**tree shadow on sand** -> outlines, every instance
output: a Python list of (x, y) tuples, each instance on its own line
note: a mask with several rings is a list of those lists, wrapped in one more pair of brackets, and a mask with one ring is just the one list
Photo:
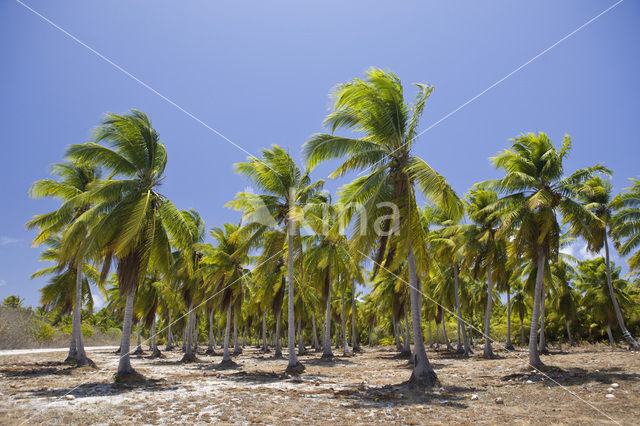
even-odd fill
[(28, 392), (29, 395), (40, 397), (50, 397), (63, 398), (70, 394), (76, 399), (88, 397), (95, 397), (119, 395), (134, 390), (147, 392), (170, 391), (178, 390), (179, 388), (176, 384), (170, 383), (163, 379), (150, 379), (143, 382), (133, 385), (108, 382), (96, 382), (83, 384), (73, 387), (32, 391)]
[(35, 363), (23, 364), (16, 368), (8, 368), (0, 369), (0, 374), (10, 378), (19, 379), (28, 379), (52, 375), (71, 375), (77, 371), (81, 371), (88, 368), (93, 369), (91, 366), (87, 365), (79, 366), (75, 366), (62, 362), (44, 362), (42, 363)]
[(532, 369), (521, 371), (501, 377), (504, 382), (509, 380), (527, 382), (525, 381), (540, 382), (547, 386), (569, 386), (582, 385), (591, 382), (598, 382), (604, 384), (610, 384), (616, 382), (632, 381), (636, 382), (640, 380), (640, 373), (625, 373), (622, 368), (618, 367), (603, 368), (598, 371), (590, 371), (579, 367), (561, 368), (549, 365), (547, 365), (536, 371)]
[(465, 399), (464, 394), (478, 391), (474, 388), (453, 386), (439, 387), (429, 390), (423, 391), (414, 389), (407, 383), (395, 385), (388, 385), (377, 387), (362, 384), (356, 388), (352, 389), (343, 389), (334, 391), (335, 398), (345, 398), (351, 400), (351, 404), (346, 405), (347, 408), (356, 409), (379, 404), (386, 406), (389, 404), (396, 406), (405, 406), (419, 404), (427, 404), (451, 407), (462, 409), (468, 408), (468, 405), (462, 402)]

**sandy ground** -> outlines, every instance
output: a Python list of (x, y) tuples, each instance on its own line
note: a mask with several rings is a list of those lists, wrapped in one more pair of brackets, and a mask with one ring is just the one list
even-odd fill
[(149, 379), (140, 386), (116, 385), (110, 380), (119, 360), (112, 350), (98, 349), (88, 353), (99, 368), (73, 368), (59, 363), (64, 354), (49, 351), (0, 357), (0, 424), (93, 424), (242, 423), (410, 423), (460, 423), (573, 424), (635, 424), (640, 413), (640, 355), (622, 350), (612, 350), (603, 346), (582, 346), (565, 353), (558, 352), (541, 357), (547, 366), (546, 376), (525, 368), (526, 352), (519, 350), (513, 352), (497, 351), (498, 359), (484, 360), (477, 355), (467, 360), (449, 352), (429, 350), (428, 354), (441, 382), (440, 386), (429, 392), (414, 392), (402, 383), (410, 377), (410, 365), (391, 348), (364, 348), (364, 352), (351, 357), (338, 357), (332, 362), (321, 362), (316, 352), (300, 358), (308, 369), (299, 378), (282, 375), (287, 363), (286, 359), (273, 360), (272, 355), (247, 346), (243, 354), (235, 358), (238, 368), (222, 370), (216, 367), (222, 356), (198, 355), (199, 363), (179, 364), (180, 351), (168, 352), (165, 359), (150, 359), (145, 355), (133, 357), (132, 365)]

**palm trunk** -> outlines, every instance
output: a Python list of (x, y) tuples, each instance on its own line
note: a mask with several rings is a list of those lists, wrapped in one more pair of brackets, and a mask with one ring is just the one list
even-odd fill
[(545, 255), (542, 247), (539, 246), (537, 256), (537, 263), (536, 286), (534, 292), (534, 303), (532, 311), (532, 317), (529, 338), (529, 362), (530, 366), (535, 367), (542, 366), (543, 364), (539, 356), (537, 341), (538, 327), (540, 316), (540, 309), (544, 274), (545, 260)]
[(150, 337), (150, 350), (152, 353), (152, 357), (160, 357), (161, 353), (157, 345), (156, 333), (157, 327), (156, 317), (154, 313), (153, 321), (151, 326)]
[[(454, 263), (454, 287), (456, 307), (458, 330), (458, 334), (462, 333), (462, 339), (464, 346), (463, 355), (467, 356), (471, 353), (471, 349), (469, 341), (467, 335), (464, 323), (462, 319), (461, 307), (459, 293), (459, 288), (458, 265)], [(460, 353), (460, 348), (458, 350)]]
[(346, 331), (345, 309), (344, 294), (344, 289), (343, 289), (341, 297), (341, 303), (342, 307), (341, 314), (341, 324), (343, 343), (344, 354), (345, 356), (349, 355), (351, 351), (349, 347), (348, 342)]
[(306, 348), (304, 344), (304, 335), (301, 321), (301, 317), (299, 315), (298, 320), (298, 355), (302, 356), (306, 354), (307, 352)]
[(213, 322), (214, 317), (213, 319), (214, 310), (212, 308), (209, 312), (209, 324), (208, 337), (209, 341), (208, 343), (208, 347), (205, 353), (205, 354), (209, 355), (213, 355), (215, 353), (214, 351), (215, 343), (214, 339)]
[(325, 326), (324, 331), (323, 350), (322, 359), (331, 359), (334, 355), (332, 351), (331, 338), (331, 286), (329, 286), (328, 291), (325, 310)]
[(609, 342), (609, 344), (612, 348), (615, 347), (615, 341), (612, 332), (610, 323), (608, 321), (607, 326), (607, 331)]
[(130, 353), (129, 355), (131, 333), (135, 292), (135, 288), (132, 288), (126, 297), (126, 302), (123, 323), (123, 327), (120, 348), (120, 356), (118, 368), (116, 376), (116, 380), (124, 378), (126, 376), (134, 374), (135, 372), (132, 368), (130, 362)]
[(485, 340), (484, 353), (483, 352), (484, 357), (490, 358), (495, 357), (491, 347), (490, 328), (490, 324), (492, 308), (493, 300), (493, 284), (492, 269), (490, 266), (487, 271), (487, 304), (484, 317), (484, 336)]
[(435, 346), (436, 350), (439, 349), (439, 329), (438, 327), (439, 325), (436, 319), (435, 322)]
[(167, 339), (166, 344), (165, 351), (170, 351), (173, 347), (173, 338), (171, 329), (172, 323), (172, 312), (173, 311), (169, 310), (169, 317), (168, 324)]
[(84, 347), (81, 325), (82, 293), (82, 272), (81, 267), (79, 264), (76, 268), (76, 282), (75, 305), (73, 312), (72, 327), (72, 336), (69, 357), (72, 360), (76, 362), (76, 365), (83, 365), (90, 362), (86, 355)]
[(319, 343), (317, 335), (316, 324), (315, 312), (312, 312), (312, 333), (313, 333), (312, 337), (312, 341), (313, 349), (317, 351), (319, 348)]
[(356, 292), (355, 282), (352, 282), (352, 289), (351, 300), (352, 304), (351, 327), (351, 333), (352, 347), (354, 352), (360, 352), (361, 350), (357, 337), (356, 332), (356, 309), (357, 307), (355, 297), (355, 290)]
[(295, 284), (293, 258), (294, 236), (293, 232), (294, 228), (293, 222), (290, 218), (288, 241), (288, 323), (288, 362), (287, 371), (292, 372), (299, 372), (304, 370), (304, 368), (297, 358), (295, 350), (295, 325), (294, 302), (294, 290)]
[(574, 346), (574, 343), (570, 329), (570, 322), (568, 319), (564, 322), (566, 322), (566, 329), (569, 342), (570, 346)]
[(402, 344), (399, 337), (401, 332), (400, 327), (397, 321), (396, 322), (394, 318), (393, 323), (393, 329), (395, 342), (398, 352), (402, 352), (403, 349)]
[(233, 330), (234, 348), (234, 355), (238, 355), (242, 353), (242, 350), (239, 344), (238, 333), (237, 313), (237, 309), (234, 305), (233, 313), (234, 331)]
[(405, 313), (405, 327), (403, 339), (403, 347), (402, 354), (406, 356), (410, 356), (411, 354), (410, 337), (410, 332), (411, 334), (407, 310), (405, 306), (404, 315)]
[(507, 283), (507, 338), (505, 348), (508, 350), (513, 350), (514, 348), (511, 339), (511, 302), (510, 287)]
[(279, 309), (276, 313), (276, 319), (275, 340), (275, 350), (274, 357), (278, 358), (282, 357), (281, 343), (280, 334), (281, 312), (281, 309)]
[(548, 353), (546, 341), (545, 326), (546, 302), (546, 288), (543, 280), (542, 286), (541, 303), (540, 325), (539, 340), (539, 353)]
[(262, 320), (262, 351), (265, 353), (269, 352), (268, 351), (267, 343), (266, 330), (266, 309), (263, 313)]
[(431, 387), (436, 384), (437, 380), (436, 374), (430, 364), (426, 354), (422, 337), (421, 322), (421, 306), (422, 300), (419, 291), (419, 284), (417, 275), (414, 255), (412, 246), (409, 246), (408, 261), (410, 288), (410, 294), (413, 328), (414, 350), (413, 372), (410, 381), (411, 383), (419, 387)]
[(444, 312), (444, 308), (443, 310), (442, 308), (441, 313), (443, 332), (443, 337), (445, 341), (447, 349), (448, 350), (453, 351), (453, 349), (454, 349), (449, 340), (446, 329), (446, 324)]
[(524, 347), (525, 345), (525, 337), (523, 323), (523, 317), (520, 317), (520, 331), (521, 335), (520, 340), (520, 345)]
[(142, 327), (141, 322), (141, 318), (137, 323), (137, 345), (136, 350), (135, 352), (139, 353), (143, 352), (141, 345), (141, 329)]
[(428, 329), (429, 341), (429, 345), (432, 349), (433, 346), (432, 337), (431, 325), (431, 321), (429, 319), (428, 324)]
[(192, 332), (192, 336), (194, 347), (194, 352), (197, 353), (198, 346), (199, 330), (199, 315), (196, 313), (194, 313), (194, 322)]
[(609, 292), (611, 298), (618, 323), (624, 338), (630, 346), (632, 350), (640, 350), (640, 345), (629, 332), (626, 327), (624, 321), (614, 290), (612, 283), (609, 254), (608, 239), (608, 233), (606, 233), (604, 245), (605, 247), (605, 254), (607, 277), (607, 284)]
[(229, 352), (229, 344), (231, 317), (231, 303), (227, 308), (226, 319), (225, 334), (224, 341), (223, 358), (221, 362), (231, 362), (231, 358)]

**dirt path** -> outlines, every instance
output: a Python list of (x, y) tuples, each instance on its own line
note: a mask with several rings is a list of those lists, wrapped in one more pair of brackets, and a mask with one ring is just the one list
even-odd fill
[[(67, 346), (66, 348), (50, 348), (28, 349), (20, 349), (4, 350), (0, 350), (0, 356), (9, 356), (28, 355), (41, 353), (54, 352), (65, 352), (69, 350)], [(115, 350), (118, 346), (86, 346), (85, 351), (111, 350)]]
[(401, 385), (411, 375), (407, 359), (398, 358), (392, 348), (365, 348), (365, 352), (349, 358), (340, 357), (331, 363), (320, 362), (317, 352), (301, 357), (308, 370), (302, 375), (294, 379), (282, 375), (287, 363), (286, 359), (274, 360), (271, 354), (263, 355), (257, 349), (248, 347), (236, 360), (238, 368), (223, 370), (215, 368), (222, 357), (199, 354), (200, 362), (184, 365), (179, 363), (181, 352), (170, 352), (165, 359), (150, 359), (145, 355), (132, 358), (132, 364), (150, 380), (138, 387), (114, 385), (111, 380), (119, 359), (111, 350), (93, 349), (91, 357), (99, 367), (74, 369), (58, 363), (61, 357), (58, 352), (39, 352), (0, 359), (0, 424), (42, 423), (121, 424), (184, 422), (202, 424), (214, 422), (265, 423), (295, 422), (314, 423), (503, 423), (634, 424), (640, 414), (640, 358), (638, 354), (620, 350), (612, 351), (604, 346), (583, 346), (566, 353), (543, 356), (543, 361), (550, 366), (545, 376), (524, 369), (525, 351), (498, 352), (499, 359), (485, 360), (480, 358), (460, 359), (454, 353), (428, 351), (442, 385), (428, 393), (416, 393)]

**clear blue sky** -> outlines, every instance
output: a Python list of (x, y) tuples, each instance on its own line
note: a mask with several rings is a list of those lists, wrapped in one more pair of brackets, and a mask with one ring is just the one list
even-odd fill
[[(424, 129), (610, 6), (615, 1), (496, 1), (412, 2), (326, 1), (307, 6), (306, 2), (192, 1), (105, 2), (24, 0), (30, 6), (253, 154), (274, 143), (288, 148), (298, 160), (302, 143), (319, 130), (329, 107), (328, 93), (333, 85), (360, 76), (370, 65), (392, 70), (402, 78), (409, 98), (413, 97), (411, 82), (425, 82), (436, 86), (421, 121)], [(3, 149), (0, 158), (1, 211), (0, 232), (0, 299), (14, 293), (37, 305), (43, 280), (30, 280), (28, 275), (44, 265), (38, 262), (39, 249), (29, 247), (34, 234), (23, 229), (30, 216), (54, 209), (56, 202), (29, 199), (26, 192), (33, 181), (47, 177), (49, 164), (60, 161), (68, 144), (85, 142), (104, 111), (124, 112), (134, 107), (150, 114), (170, 157), (162, 191), (180, 208), (197, 208), (210, 226), (239, 219), (239, 214), (221, 207), (248, 183), (234, 174), (232, 164), (245, 159), (247, 155), (12, 0), (0, 1), (0, 126)], [(614, 169), (614, 189), (627, 187), (627, 178), (640, 175), (640, 24), (640, 3), (627, 0), (422, 136), (415, 150), (463, 193), (475, 182), (497, 176), (487, 159), (507, 146), (508, 139), (526, 131), (545, 131), (559, 144), (564, 133), (572, 134), (574, 144), (568, 170), (601, 162)], [(314, 178), (326, 177), (329, 167), (318, 168)], [(342, 182), (330, 182), (329, 188), (335, 188)]]

